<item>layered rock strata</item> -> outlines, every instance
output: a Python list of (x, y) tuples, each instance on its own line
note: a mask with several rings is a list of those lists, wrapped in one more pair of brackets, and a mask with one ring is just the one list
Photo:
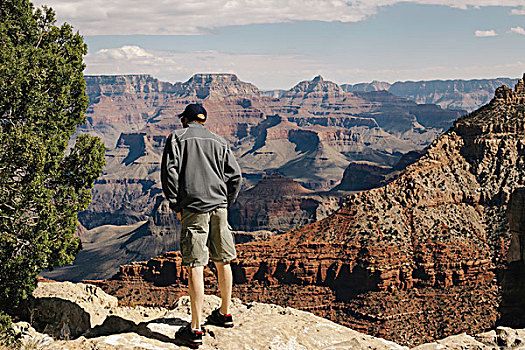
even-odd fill
[(156, 196), (161, 193), (159, 178), (161, 152), (168, 133), (182, 126), (176, 116), (188, 103), (199, 102), (205, 106), (210, 116), (206, 127), (227, 139), (246, 175), (247, 187), (255, 185), (266, 173), (276, 171), (294, 179), (311, 190), (329, 190), (339, 182), (350, 161), (366, 161), (393, 166), (404, 153), (425, 146), (461, 113), (442, 110), (435, 106), (419, 105), (384, 92), (361, 93), (357, 94), (345, 92), (336, 84), (317, 77), (310, 81), (301, 82), (277, 99), (265, 96), (253, 85), (242, 81), (232, 74), (197, 74), (185, 82), (172, 84), (159, 81), (149, 75), (115, 76), (86, 76), (90, 104), (87, 114), (87, 123), (78, 132), (88, 132), (102, 137), (109, 150), (106, 155), (107, 165), (102, 176), (95, 185), (92, 204), (89, 209), (80, 215), (81, 222), (89, 228), (107, 224), (131, 224), (152, 215)]
[(392, 181), (400, 175), (405, 168), (418, 160), (425, 152), (425, 150), (421, 150), (417, 151), (412, 151), (404, 154), (395, 166), (391, 167), (369, 162), (353, 162), (346, 168), (340, 183), (331, 190), (333, 191), (359, 191), (366, 190), (382, 186)]
[(77, 282), (86, 279), (98, 279), (109, 278), (118, 272), (120, 265), (126, 264), (139, 260), (146, 260), (168, 251), (179, 249), (180, 229), (180, 223), (162, 196), (156, 196), (152, 216), (132, 224), (114, 225), (101, 225), (85, 231), (79, 236), (82, 243), (82, 249), (76, 256), (73, 264), (58, 268), (51, 271), (42, 272), (41, 276), (62, 281), (73, 281)]
[(471, 111), (475, 110), (489, 102), (493, 96), (493, 93), (496, 88), (502, 85), (513, 86), (519, 79), (499, 78), (494, 79), (449, 80), (414, 81), (398, 82), (391, 84), (386, 82), (374, 81), (370, 83), (350, 84), (345, 84), (341, 85), (344, 91), (352, 92), (367, 91), (365, 92), (385, 90), (397, 96), (409, 99), (417, 103), (436, 104), (445, 109), (461, 109)]
[[(479, 110), (457, 120), (451, 129), (433, 142), (419, 160), (405, 169), (395, 180), (382, 187), (350, 195), (342, 208), (323, 220), (269, 239), (238, 246), (238, 260), (233, 264), (236, 294), (245, 300), (269, 301), (305, 309), (361, 331), (411, 345), (466, 331), (475, 333), (493, 327), (500, 317), (501, 287), (499, 272), (507, 270), (507, 255), (511, 234), (506, 214), (511, 194), (518, 188), (525, 186), (525, 90), (522, 78), (513, 91), (505, 87), (499, 88), (491, 102)], [(120, 273), (111, 280), (99, 282), (100, 286), (124, 300), (139, 301), (150, 304), (171, 302), (168, 295), (182, 291), (185, 277), (177, 254), (169, 254), (146, 262), (122, 267)], [(207, 282), (212, 285), (213, 275), (208, 271)], [(142, 296), (138, 300), (134, 291)]]
[(307, 189), (291, 179), (276, 173), (264, 177), (257, 185), (241, 193), (236, 201), (229, 209), (229, 220), (232, 226), (239, 230), (249, 231), (256, 230), (265, 230), (281, 232), (323, 219), (338, 208), (341, 200), (338, 196), (319, 193)]

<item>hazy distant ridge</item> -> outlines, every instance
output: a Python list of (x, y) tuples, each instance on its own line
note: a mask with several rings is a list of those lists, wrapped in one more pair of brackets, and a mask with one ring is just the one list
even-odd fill
[(369, 83), (347, 84), (342, 84), (341, 87), (345, 92), (365, 92), (385, 90), (397, 96), (406, 98), (420, 104), (436, 104), (445, 109), (460, 109), (472, 111), (489, 102), (493, 95), (496, 88), (502, 85), (513, 86), (517, 83), (518, 78), (494, 78), (496, 79), (448, 80), (412, 81), (396, 82), (392, 84), (380, 81), (373, 81)]

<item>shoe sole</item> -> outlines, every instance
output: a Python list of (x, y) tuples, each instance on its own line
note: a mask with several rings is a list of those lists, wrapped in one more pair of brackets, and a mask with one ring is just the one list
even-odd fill
[(214, 323), (209, 321), (205, 323), (208, 325), (212, 325), (225, 328), (233, 328), (234, 326), (233, 322), (223, 323)]
[(202, 341), (201, 343), (194, 343), (191, 341), (178, 338), (180, 339), (175, 339), (175, 344), (177, 345), (181, 345), (186, 346), (193, 349), (197, 349), (202, 345)]

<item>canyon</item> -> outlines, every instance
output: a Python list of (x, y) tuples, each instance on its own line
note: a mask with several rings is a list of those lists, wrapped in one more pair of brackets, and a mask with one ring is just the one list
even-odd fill
[[(132, 224), (151, 216), (160, 191), (159, 182), (159, 159), (166, 136), (170, 131), (181, 127), (176, 115), (190, 102), (203, 103), (210, 113), (209, 128), (227, 139), (239, 160), (246, 179), (245, 189), (255, 185), (266, 174), (277, 172), (296, 181), (310, 190), (326, 191), (339, 184), (347, 167), (365, 163), (377, 167), (394, 168), (404, 153), (422, 149), (452, 125), (453, 121), (472, 107), (461, 102), (475, 91), (487, 97), (478, 101), (481, 105), (502, 82), (510, 86), (512, 79), (475, 80), (470, 81), (373, 83), (339, 86), (319, 76), (310, 81), (304, 81), (274, 97), (269, 97), (252, 84), (241, 81), (234, 74), (197, 74), (185, 82), (167, 83), (148, 75), (110, 76), (86, 76), (89, 105), (86, 124), (78, 129), (79, 133), (88, 133), (100, 136), (108, 148), (106, 156), (107, 165), (93, 192), (93, 202), (90, 208), (80, 215), (80, 222), (89, 229), (106, 224)], [(428, 103), (440, 103), (435, 97), (452, 92), (456, 94), (447, 98), (453, 101), (455, 111), (449, 111)], [(365, 181), (361, 184), (354, 180), (355, 188), (369, 188)], [(440, 104), (444, 109), (451, 106)]]
[[(456, 120), (451, 128), (432, 142), (415, 162), (410, 162), (382, 186), (348, 195), (339, 209), (321, 220), (263, 240), (238, 245), (238, 259), (232, 263), (235, 283), (235, 295), (245, 301), (269, 302), (302, 309), (362, 332), (411, 346), (463, 332), (477, 333), (512, 320), (515, 326), (523, 327), (523, 278), (524, 268), (523, 243), (523, 189), (525, 182), (525, 84), (521, 78), (513, 89), (503, 86), (496, 89), (493, 99), (485, 106)], [(125, 303), (151, 305), (170, 305), (185, 292), (186, 275), (177, 252), (170, 252), (153, 259), (122, 266), (117, 274), (110, 279), (92, 282)], [(206, 284), (210, 291), (216, 291), (214, 272), (211, 267), (205, 271)]]
[[(104, 172), (95, 185), (92, 205), (78, 217), (86, 229), (109, 224), (132, 224), (151, 216), (161, 193), (159, 181), (159, 161), (167, 133), (182, 126), (176, 116), (190, 102), (200, 102), (207, 108), (210, 116), (206, 126), (227, 139), (243, 170), (247, 189), (253, 186), (267, 174), (277, 172), (298, 182), (309, 190), (327, 191), (339, 183), (346, 168), (351, 162), (363, 161), (385, 166), (394, 166), (405, 153), (425, 147), (463, 112), (443, 110), (436, 105), (421, 105), (382, 91), (351, 93), (343, 91), (341, 87), (318, 76), (312, 80), (301, 82), (278, 98), (265, 97), (254, 85), (240, 81), (234, 74), (197, 74), (185, 82), (170, 84), (146, 75), (124, 76), (86, 76), (87, 90), (90, 102), (87, 114), (87, 124), (79, 128), (78, 133), (88, 133), (100, 136), (108, 148)], [(262, 227), (251, 227), (256, 230)]]
[[(234, 74), (197, 74), (184, 83), (166, 83), (147, 75), (115, 76), (86, 76), (87, 90), (90, 102), (87, 114), (87, 124), (79, 128), (78, 133), (88, 133), (100, 136), (107, 146), (106, 166), (102, 175), (96, 182), (91, 206), (79, 215), (80, 224), (90, 232), (80, 236), (85, 248), (72, 266), (45, 272), (44, 276), (61, 280), (75, 280), (108, 278), (118, 270), (118, 266), (137, 260), (144, 260), (178, 248), (178, 220), (164, 205), (159, 181), (160, 159), (166, 136), (172, 130), (182, 127), (176, 116), (189, 102), (201, 102), (208, 109), (210, 117), (206, 126), (227, 139), (242, 167), (245, 184), (237, 202), (230, 210), (231, 225), (237, 233), (238, 242), (244, 242), (321, 220), (338, 208), (346, 196), (354, 192), (377, 187), (395, 179), (406, 166), (418, 159), (431, 141), (445, 130), (464, 112), (444, 110), (436, 105), (416, 103), (384, 91), (366, 91), (346, 92), (342, 87), (319, 76), (299, 83), (276, 98), (267, 96), (252, 84), (241, 81)], [(95, 260), (100, 261), (98, 265), (89, 264)], [(287, 189), (280, 193), (282, 185)]]

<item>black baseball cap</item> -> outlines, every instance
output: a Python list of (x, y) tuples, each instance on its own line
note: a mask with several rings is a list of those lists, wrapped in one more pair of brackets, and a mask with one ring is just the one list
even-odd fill
[(179, 118), (186, 117), (189, 121), (193, 121), (195, 120), (203, 122), (205, 122), (207, 118), (207, 113), (204, 107), (200, 104), (189, 104), (182, 113), (178, 115)]

